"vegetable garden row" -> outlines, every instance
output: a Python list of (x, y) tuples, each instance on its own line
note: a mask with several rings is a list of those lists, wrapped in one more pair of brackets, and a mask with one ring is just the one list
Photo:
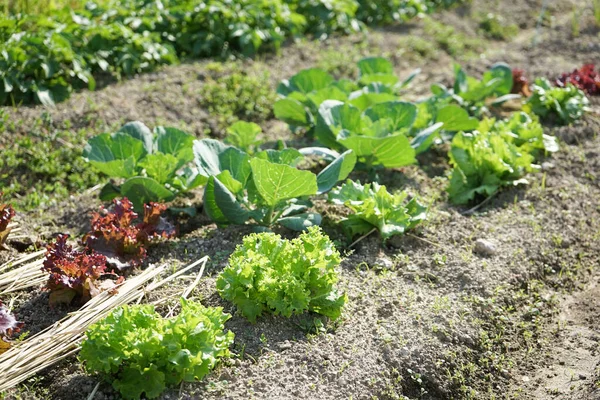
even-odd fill
[[(598, 95), (600, 79), (591, 64), (557, 79), (554, 84), (541, 77), (529, 85), (523, 71), (512, 70), (505, 64), (495, 64), (480, 78), (470, 77), (456, 64), (454, 86), (432, 85), (430, 97), (415, 103), (402, 100), (402, 92), (418, 72), (402, 81), (394, 75), (392, 64), (384, 58), (365, 58), (358, 63), (358, 80), (336, 80), (320, 69), (303, 70), (278, 86), (279, 99), (274, 106), (275, 115), (290, 126), (291, 131), (313, 138), (320, 147), (261, 149), (259, 125), (241, 121), (229, 127), (225, 143), (211, 139), (198, 139), (178, 129), (161, 127), (151, 130), (139, 121), (126, 124), (118, 132), (91, 137), (84, 153), (92, 167), (115, 179), (101, 190), (100, 199), (113, 201), (112, 210), (94, 214), (90, 229), (77, 246), (68, 244), (68, 235), (60, 235), (48, 247), (43, 265), (51, 304), (82, 304), (102, 292), (118, 290), (133, 268), (141, 267), (149, 244), (176, 236), (176, 228), (163, 214), (169, 200), (203, 185), (203, 211), (218, 225), (253, 224), (258, 232), (245, 237), (216, 281), (216, 289), (223, 299), (234, 303), (239, 313), (253, 322), (264, 313), (287, 316), (310, 311), (337, 320), (348, 297), (336, 288), (340, 254), (330, 239), (319, 228), (322, 218), (314, 209), (310, 200), (325, 195), (329, 202), (349, 208), (349, 215), (339, 222), (350, 240), (377, 230), (384, 241), (415, 227), (427, 217), (427, 207), (407, 192), (391, 193), (376, 181), (381, 170), (415, 164), (417, 155), (449, 141), (451, 169), (447, 191), (451, 203), (462, 205), (485, 199), (506, 186), (526, 183), (527, 174), (539, 170), (538, 161), (559, 149), (555, 138), (544, 134), (540, 120), (558, 124), (571, 124), (587, 112), (587, 95)], [(180, 314), (163, 319), (150, 305), (120, 307), (86, 332), (79, 357), (90, 373), (102, 373), (125, 398), (156, 397), (168, 386), (203, 378), (228, 353), (234, 333), (225, 331), (224, 322), (230, 317), (219, 308), (205, 307), (197, 302), (182, 300)], [(10, 336), (22, 327), (4, 306), (0, 310), (1, 352), (10, 348)], [(9, 205), (0, 206), (0, 245), (6, 240), (14, 212)], [(269, 230), (277, 225), (305, 233), (288, 241)], [(369, 184), (347, 179), (356, 170), (369, 177)], [(329, 165), (316, 174), (311, 159), (327, 160)]]
[(368, 25), (407, 21), (416, 16), (460, 3), (460, 0), (262, 0), (211, 1), (173, 0), (154, 1), (142, 0), (99, 0), (87, 2), (85, 6), (75, 10), (69, 7), (48, 11), (47, 15), (12, 13), (0, 14), (0, 105), (18, 105), (24, 103), (39, 103), (50, 105), (68, 98), (72, 90), (84, 87), (94, 90), (97, 78), (129, 76), (154, 69), (159, 65), (176, 63), (182, 59), (193, 57), (223, 56), (233, 53), (240, 53), (247, 56), (266, 50), (278, 50), (286, 39), (307, 35), (323, 38), (334, 32), (345, 33), (361, 31)]

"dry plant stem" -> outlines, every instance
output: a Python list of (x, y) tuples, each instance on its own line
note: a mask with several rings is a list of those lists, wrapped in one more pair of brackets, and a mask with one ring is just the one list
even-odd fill
[(17, 344), (4, 353), (0, 355), (0, 393), (17, 385), (36, 373), (60, 360), (77, 352), (85, 330), (92, 324), (103, 318), (116, 307), (133, 302), (139, 298), (143, 298), (145, 294), (162, 286), (172, 281), (200, 263), (206, 263), (207, 257), (203, 258), (161, 280), (156, 280), (167, 270), (167, 265), (157, 266), (152, 265), (138, 275), (127, 280), (120, 286), (115, 295), (105, 291), (93, 298), (79, 310), (70, 314), (56, 323), (26, 340)]
[(44, 249), (16, 260), (3, 264), (0, 268), (0, 272), (4, 271), (0, 276), (0, 294), (4, 294), (17, 291), (24, 289), (41, 285), (47, 280), (47, 274), (42, 271), (43, 259), (32, 260), (41, 256), (45, 253)]
[(88, 397), (87, 400), (93, 400), (94, 397), (100, 385), (100, 382), (98, 382), (95, 386), (93, 390)]
[[(197, 286), (200, 280), (203, 275), (206, 264), (208, 260), (208, 259), (207, 255), (200, 260), (198, 261), (202, 261), (202, 265), (195, 279), (184, 291), (181, 296), (182, 298), (186, 299), (194, 288)], [(177, 307), (177, 305), (173, 306), (175, 307), (170, 308), (168, 313), (165, 317), (165, 318), (169, 318), (173, 313)]]
[(370, 235), (377, 230), (377, 228), (373, 228), (373, 229), (364, 235), (360, 237), (348, 246), (351, 248), (355, 246), (358, 243)]
[(488, 203), (495, 195), (497, 192), (484, 199), (482, 202), (470, 209), (461, 213), (463, 215), (470, 215), (472, 214), (484, 205)]
[(419, 237), (411, 233), (407, 233), (406, 235), (418, 240), (422, 241), (431, 245), (444, 249), (445, 247), (437, 243), (431, 241), (427, 239)]

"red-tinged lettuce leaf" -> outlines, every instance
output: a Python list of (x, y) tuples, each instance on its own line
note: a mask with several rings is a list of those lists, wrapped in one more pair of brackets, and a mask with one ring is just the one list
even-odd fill
[(104, 214), (94, 213), (92, 220), (92, 227), (90, 232), (84, 237), (83, 242), (86, 246), (104, 255), (110, 264), (119, 270), (139, 266), (146, 257), (146, 246), (156, 239), (173, 237), (176, 233), (176, 228), (160, 215), (166, 210), (166, 205), (152, 202), (144, 205), (144, 215), (142, 221), (135, 225), (138, 215), (134, 210), (133, 204), (126, 197), (121, 200), (113, 199), (113, 211), (107, 212), (101, 209)]
[[(11, 229), (7, 227), (14, 216), (15, 212), (11, 205), (7, 204), (0, 204), (0, 249), (2, 248)], [(0, 191), (0, 198), (2, 197), (2, 193)]]
[(168, 207), (164, 204), (152, 202), (144, 205), (144, 214), (143, 221), (136, 226), (140, 232), (137, 236), (144, 236), (144, 240), (147, 241), (158, 237), (169, 238), (176, 236), (177, 232), (176, 227), (169, 221), (161, 215)]
[(531, 94), (531, 91), (529, 87), (529, 82), (525, 74), (524, 70), (520, 69), (513, 69), (512, 71), (513, 83), (511, 91), (512, 94), (520, 94), (528, 98)]
[(580, 68), (575, 70), (570, 73), (564, 73), (555, 81), (556, 85), (560, 87), (566, 87), (569, 83), (582, 90), (589, 95), (600, 95), (600, 72), (596, 72), (594, 64), (585, 64)]
[(97, 288), (97, 280), (106, 275), (114, 275), (106, 273), (106, 257), (91, 250), (80, 251), (67, 244), (68, 235), (60, 234), (57, 238), (55, 243), (48, 246), (42, 269), (50, 274), (46, 287), (50, 292), (50, 305), (69, 304), (77, 297), (83, 303), (99, 292)]

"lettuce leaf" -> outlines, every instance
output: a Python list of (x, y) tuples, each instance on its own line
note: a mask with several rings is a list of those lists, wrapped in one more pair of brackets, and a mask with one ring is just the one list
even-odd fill
[(286, 240), (273, 233), (262, 233), (247, 235), (229, 258), (229, 264), (217, 278), (217, 289), (221, 297), (235, 304), (239, 312), (252, 322), (266, 312), (287, 317), (309, 311), (319, 313), (333, 319), (338, 318), (346, 301), (346, 295), (338, 292), (335, 286), (337, 279), (336, 269), (341, 260), (339, 253), (328, 237), (318, 227), (313, 226), (292, 241)]
[(408, 193), (404, 192), (397, 194), (390, 194), (385, 187), (376, 183), (362, 185), (358, 182), (349, 180), (341, 186), (329, 192), (329, 201), (335, 204), (345, 205), (354, 212), (341, 221), (342, 226), (349, 236), (353, 237), (359, 234), (365, 234), (375, 228), (379, 230), (382, 238), (387, 241), (391, 236), (405, 233), (426, 219), (427, 213), (427, 208), (419, 203), (415, 198), (407, 202)]

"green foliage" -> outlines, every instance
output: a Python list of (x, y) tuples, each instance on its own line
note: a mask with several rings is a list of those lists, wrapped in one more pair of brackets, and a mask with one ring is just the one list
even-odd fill
[(416, 163), (415, 155), (419, 152), (426, 150), (432, 143), (438, 130), (442, 124), (435, 124), (421, 131), (412, 128), (417, 116), (417, 107), (412, 103), (396, 101), (379, 103), (368, 108), (362, 112), (358, 107), (333, 100), (328, 100), (321, 105), (319, 112), (322, 123), (316, 130), (316, 136), (321, 142), (333, 147), (353, 150), (357, 157), (369, 167), (379, 165), (389, 168), (400, 167)]
[[(425, 103), (429, 112), (436, 116), (442, 108), (452, 104), (456, 104), (465, 109), (471, 115), (478, 117), (488, 114), (488, 106), (492, 98), (491, 105), (498, 105), (508, 100), (521, 97), (510, 93), (513, 85), (512, 71), (509, 66), (504, 63), (496, 63), (479, 79), (467, 75), (458, 63), (454, 65), (455, 80), (452, 89), (440, 84), (434, 84), (431, 88), (433, 95)], [(468, 114), (464, 114), (460, 118), (463, 122), (468, 124), (473, 129), (475, 120), (467, 121)], [(458, 118), (453, 111), (446, 117)], [(437, 122), (447, 122), (445, 118), (441, 119), (437, 118)]]
[[(42, 15), (0, 14), (0, 105), (36, 102), (49, 105), (67, 98), (73, 90), (83, 86), (93, 89), (95, 85), (94, 76), (103, 73), (110, 73), (118, 77), (151, 70), (160, 64), (173, 64), (186, 57), (222, 56), (232, 52), (251, 57), (260, 51), (279, 48), (285, 39), (303, 34), (315, 34), (323, 38), (332, 32), (350, 32), (362, 30), (360, 18), (379, 23), (410, 19), (420, 10), (431, 10), (442, 4), (455, 1), (436, 2), (417, 0), (391, 1), (389, 6), (397, 10), (390, 19), (381, 8), (370, 9), (370, 4), (357, 0), (237, 0), (233, 1), (211, 0), (203, 2), (201, 7), (196, 0), (164, 0), (159, 2), (142, 0), (98, 0), (85, 3), (85, 7), (48, 7)], [(367, 4), (368, 12), (360, 12)]]
[(478, 38), (474, 38), (456, 30), (454, 27), (437, 21), (430, 18), (425, 18), (424, 23), (425, 33), (431, 36), (441, 49), (453, 57), (459, 57), (463, 58), (472, 57), (484, 49), (484, 43)]
[(564, 88), (552, 86), (548, 80), (544, 78), (538, 78), (530, 87), (532, 94), (525, 103), (524, 110), (535, 114), (544, 119), (553, 119), (560, 124), (570, 124), (580, 119), (584, 113), (589, 111), (589, 101), (584, 92), (568, 82)]
[(358, 0), (359, 7), (357, 13), (357, 18), (369, 24), (388, 24), (396, 22), (405, 22), (419, 15), (430, 13), (440, 8), (448, 8), (456, 4), (462, 3), (465, 0), (369, 0)]
[(486, 37), (496, 40), (507, 40), (512, 38), (518, 34), (519, 29), (516, 24), (507, 24), (501, 15), (491, 13), (487, 13), (481, 20), (479, 24), (480, 29)]
[(238, 121), (226, 129), (227, 135), (224, 142), (242, 150), (250, 154), (254, 153), (258, 146), (260, 145), (261, 141), (257, 139), (258, 135), (262, 133), (262, 129), (256, 123), (242, 121)]
[(385, 186), (375, 183), (362, 185), (356, 182), (350, 180), (329, 193), (329, 201), (335, 204), (344, 205), (351, 209), (352, 213), (341, 221), (342, 226), (350, 238), (367, 233), (374, 229), (378, 230), (384, 241), (395, 235), (401, 235), (426, 219), (427, 208), (419, 203), (416, 198), (406, 201), (408, 195), (405, 191), (398, 194), (390, 194)]
[(234, 335), (231, 331), (224, 333), (224, 324), (231, 316), (222, 312), (222, 308), (205, 307), (198, 303), (181, 299), (181, 311), (176, 317), (164, 318), (156, 313), (153, 305), (124, 306), (116, 309), (104, 319), (93, 325), (86, 331), (79, 358), (83, 361), (88, 372), (104, 374), (111, 382), (114, 388), (121, 393), (124, 399), (138, 399), (144, 394), (145, 398), (157, 398), (166, 387), (202, 379), (215, 367), (220, 359), (229, 356), (229, 346), (233, 343)]
[[(66, 198), (72, 193), (84, 190), (97, 183), (102, 183), (104, 179), (83, 160), (81, 149), (86, 140), (87, 132), (83, 130), (51, 130), (42, 125), (41, 129), (33, 128), (26, 137), (6, 132), (5, 137), (0, 140), (0, 186), (7, 197), (18, 210), (32, 210), (55, 202), (59, 199)], [(0, 129), (3, 129), (1, 122)]]
[[(393, 66), (390, 61), (379, 57), (362, 58), (358, 63), (359, 72), (357, 81), (351, 81), (346, 79), (336, 80), (328, 73), (323, 70), (316, 68), (302, 70), (288, 80), (284, 80), (278, 85), (277, 92), (281, 98), (274, 105), (274, 112), (276, 117), (289, 124), (294, 132), (301, 128), (313, 133), (320, 121), (319, 116), (319, 107), (327, 100), (336, 100), (349, 103), (363, 110), (374, 104), (389, 101), (398, 100), (397, 93), (411, 82), (418, 72), (417, 70), (402, 82), (393, 74)], [(331, 143), (324, 142), (324, 144), (331, 145)]]
[(212, 116), (216, 118), (220, 129), (239, 120), (258, 122), (262, 122), (271, 117), (275, 94), (271, 87), (268, 72), (259, 75), (243, 70), (240, 66), (236, 65), (229, 71), (215, 78), (209, 77), (202, 88), (200, 101), (207, 109)]
[(291, 241), (283, 239), (274, 233), (262, 233), (247, 235), (229, 258), (229, 264), (217, 278), (217, 289), (222, 298), (235, 304), (239, 312), (252, 322), (266, 312), (287, 317), (309, 311), (321, 314), (333, 319), (338, 318), (347, 299), (345, 294), (340, 294), (335, 287), (337, 280), (336, 269), (341, 261), (339, 253), (329, 238), (317, 227), (310, 227), (307, 231)]
[(208, 181), (204, 192), (204, 210), (211, 219), (219, 224), (243, 224), (250, 220), (267, 227), (277, 223), (294, 230), (302, 230), (312, 225), (320, 225), (321, 219), (319, 214), (307, 212), (311, 204), (305, 197), (311, 195), (329, 190), (340, 180), (345, 179), (354, 166), (356, 158), (352, 152), (347, 152), (341, 155), (318, 175), (308, 171), (299, 170), (295, 167), (304, 157), (298, 150), (292, 149), (260, 151), (253, 157), (236, 148), (211, 139), (205, 139), (194, 142), (194, 155), (199, 175)]
[(509, 120), (497, 121), (490, 119), (483, 120), (477, 129), (471, 133), (461, 132), (454, 137), (450, 154), (450, 158), (453, 168), (448, 190), (450, 201), (455, 204), (465, 204), (472, 200), (478, 195), (486, 197), (495, 193), (503, 186), (527, 183), (524, 177), (526, 173), (538, 170), (539, 166), (534, 164), (536, 156), (543, 152), (553, 152), (558, 150), (558, 146), (554, 138), (543, 134), (541, 125), (524, 113), (516, 113)]
[(119, 188), (110, 183), (101, 191), (101, 200), (110, 200), (121, 195), (130, 199), (137, 211), (143, 211), (143, 203), (169, 201), (179, 194), (185, 192), (206, 182), (194, 169), (185, 166), (193, 160), (192, 144), (195, 137), (174, 128), (157, 127), (152, 131), (140, 122), (131, 122), (126, 124), (118, 131), (112, 134), (103, 134), (90, 138), (82, 154), (96, 169), (111, 177), (126, 179)]

